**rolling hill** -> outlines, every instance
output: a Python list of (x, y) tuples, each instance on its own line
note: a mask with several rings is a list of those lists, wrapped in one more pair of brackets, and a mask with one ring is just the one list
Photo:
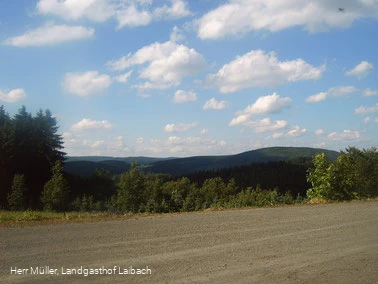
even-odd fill
[(104, 157), (89, 156), (85, 157), (68, 157), (64, 168), (66, 172), (83, 176), (90, 176), (96, 168), (102, 168), (109, 171), (112, 174), (119, 174), (129, 169), (132, 162), (137, 161), (143, 170), (155, 173), (165, 173), (177, 176), (184, 175), (205, 170), (212, 170), (252, 164), (253, 163), (276, 161), (285, 161), (312, 157), (318, 153), (325, 153), (328, 159), (332, 161), (339, 157), (339, 152), (323, 149), (303, 147), (269, 147), (245, 152), (235, 155), (213, 156), (198, 156), (183, 158), (161, 158), (139, 157), (128, 157), (124, 158)]

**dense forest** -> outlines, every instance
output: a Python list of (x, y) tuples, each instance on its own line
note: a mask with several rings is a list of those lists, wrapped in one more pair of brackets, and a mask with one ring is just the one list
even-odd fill
[(200, 210), (212, 207), (223, 208), (288, 204), (319, 198), (330, 201), (335, 200), (345, 200), (378, 197), (378, 151), (374, 148), (360, 150), (351, 146), (333, 160), (328, 159), (324, 153), (317, 154), (313, 158), (297, 157), (293, 160), (261, 162), (240, 166), (226, 167), (222, 169), (198, 171), (184, 176), (173, 176), (166, 174), (148, 172), (149, 167), (141, 167), (134, 162), (129, 169), (119, 174), (111, 175), (107, 170), (97, 169), (89, 176), (80, 176), (63, 171), (65, 156), (62, 137), (58, 133), (57, 122), (49, 110), (40, 111), (33, 117), (23, 106), (14, 117), (9, 117), (2, 105), (0, 114), (0, 209), (19, 210), (31, 209), (35, 210), (74, 211), (106, 211), (119, 213), (130, 212), (171, 212)]

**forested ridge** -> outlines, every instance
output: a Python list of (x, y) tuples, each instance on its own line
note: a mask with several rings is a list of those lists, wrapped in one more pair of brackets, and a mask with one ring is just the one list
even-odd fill
[(23, 106), (14, 117), (10, 117), (1, 105), (0, 115), (0, 209), (17, 210), (89, 211), (104, 211), (120, 213), (131, 212), (173, 212), (201, 210), (212, 207), (222, 208), (300, 203), (316, 198), (328, 201), (378, 197), (378, 153), (376, 148), (360, 150), (351, 146), (336, 158), (330, 159), (323, 153), (319, 153), (312, 157), (298, 157), (285, 161), (260, 162), (247, 165), (219, 168), (215, 170), (203, 170), (180, 176), (148, 172), (149, 168), (133, 163), (130, 169), (114, 175), (103, 169), (97, 169), (89, 176), (80, 176), (63, 171), (65, 156), (62, 137), (58, 133), (57, 122), (49, 110), (39, 111), (34, 117)]

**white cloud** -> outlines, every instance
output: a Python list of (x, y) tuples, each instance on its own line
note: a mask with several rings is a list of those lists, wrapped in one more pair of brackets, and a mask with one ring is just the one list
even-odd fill
[(145, 26), (149, 24), (152, 20), (152, 15), (147, 11), (140, 11), (133, 5), (132, 5), (122, 10), (118, 11), (117, 10), (116, 16), (118, 23), (117, 29), (118, 28), (119, 29), (124, 27), (125, 26), (133, 27), (138, 26)]
[(94, 34), (94, 29), (78, 26), (56, 25), (49, 23), (42, 27), (32, 30), (22, 35), (6, 39), (2, 44), (19, 47), (54, 45), (59, 44), (69, 41), (91, 38)]
[(357, 140), (360, 138), (360, 134), (359, 131), (348, 130), (344, 130), (341, 133), (335, 132), (330, 133), (327, 137), (327, 139), (334, 141), (338, 141), (353, 140)]
[(299, 137), (303, 135), (307, 132), (306, 128), (301, 128), (300, 126), (296, 125), (297, 126), (293, 126), (293, 128), (289, 131), (288, 132), (286, 135), (292, 137)]
[(206, 101), (203, 107), (204, 110), (211, 110), (209, 109), (216, 110), (221, 110), (227, 108), (228, 104), (227, 101), (221, 100), (223, 101), (217, 101), (214, 97)]
[(124, 74), (117, 76), (114, 77), (114, 80), (120, 83), (127, 83), (128, 79), (132, 73), (133, 72), (131, 69), (130, 71)]
[(67, 73), (64, 79), (63, 86), (66, 91), (74, 94), (82, 96), (86, 96), (101, 93), (111, 85), (112, 81), (111, 77), (105, 74), (101, 74), (97, 71), (88, 71), (83, 73)]
[(233, 119), (232, 120), (229, 124), (231, 126), (242, 125), (252, 129), (257, 133), (271, 131), (275, 131), (284, 128), (286, 128), (288, 125), (287, 121), (283, 120), (279, 120), (273, 121), (272, 122), (270, 118), (265, 118), (260, 120), (258, 119), (253, 119), (249, 116), (248, 115), (246, 116), (242, 116), (242, 119), (240, 119), (241, 115)]
[(317, 129), (315, 132), (316, 135), (324, 135), (325, 134), (325, 130), (323, 129)]
[(174, 97), (172, 101), (177, 104), (182, 103), (190, 102), (192, 101), (196, 101), (197, 99), (197, 95), (196, 93), (192, 91), (187, 91), (179, 90), (175, 92)]
[(364, 123), (367, 124), (371, 121), (371, 118), (369, 117), (365, 117), (364, 119)]
[[(197, 21), (197, 35), (202, 39), (214, 39), (243, 34), (251, 31), (266, 30), (274, 32), (293, 27), (298, 26), (302, 27), (310, 32), (317, 32), (324, 31), (335, 28), (348, 28), (355, 20), (367, 17), (378, 17), (378, 6), (376, 1), (336, 1), (314, 0), (305, 1), (301, 0), (280, 1), (272, 0), (230, 0), (209, 12)], [(341, 7), (345, 9), (342, 11), (338, 10)]]
[(37, 10), (40, 14), (57, 16), (66, 20), (71, 20), (75, 21), (83, 19), (88, 19), (97, 22), (103, 22), (112, 18), (116, 19), (118, 23), (117, 28), (143, 26), (150, 24), (153, 21), (182, 18), (191, 14), (185, 1), (181, 0), (173, 0), (169, 1), (170, 5), (165, 4), (154, 9), (152, 7), (153, 1), (135, 0), (54, 0), (40, 0), (37, 4)]
[(177, 124), (167, 124), (164, 128), (164, 132), (169, 132), (167, 133), (176, 132), (184, 132), (192, 129), (196, 127), (197, 124), (195, 123), (191, 123), (187, 124), (183, 123), (179, 123)]
[(98, 121), (86, 118), (83, 118), (82, 120), (73, 125), (71, 129), (75, 131), (89, 130), (92, 129), (110, 129), (114, 127), (112, 124), (111, 124), (106, 120)]
[(143, 144), (144, 142), (144, 138), (140, 137), (139, 137), (136, 142), (136, 144)]
[(354, 76), (361, 77), (366, 76), (370, 73), (368, 72), (373, 69), (373, 64), (370, 63), (366, 61), (363, 61), (360, 63), (352, 69), (346, 72), (345, 74), (348, 76)]
[(183, 35), (181, 30), (176, 26), (174, 26), (171, 33), (170, 37), (170, 41), (173, 42), (177, 42), (181, 41), (185, 39), (185, 36)]
[(163, 43), (156, 43), (143, 47), (133, 54), (129, 54), (116, 61), (112, 61), (107, 63), (111, 70), (123, 70), (135, 65), (140, 65), (148, 63), (148, 65), (140, 70), (139, 75), (139, 79), (146, 79), (148, 81), (139, 85), (139, 87), (143, 89), (152, 88), (167, 88), (179, 85), (182, 79), (187, 76), (192, 76), (198, 74), (205, 66), (205, 62), (203, 57), (193, 49), (189, 48), (185, 45), (181, 45), (171, 41)]
[(48, 14), (60, 17), (67, 20), (78, 20), (82, 18), (86, 18), (97, 22), (101, 22), (105, 21), (114, 15), (114, 7), (109, 0), (40, 0), (37, 4), (37, 10), (39, 13), (47, 15)]
[(378, 117), (373, 120), (375, 121), (373, 122), (378, 123)]
[(334, 87), (330, 88), (327, 92), (321, 92), (317, 94), (309, 96), (306, 100), (306, 102), (313, 103), (315, 103), (326, 100), (329, 96), (335, 96), (339, 97), (359, 92), (359, 89), (358, 89), (353, 86), (336, 86), (338, 87)]
[(378, 112), (378, 102), (375, 106), (371, 107), (365, 107), (361, 106), (361, 107), (355, 109), (354, 113), (357, 114), (362, 114), (362, 115)]
[(353, 86), (340, 86), (338, 87), (334, 87), (328, 90), (327, 93), (328, 94), (334, 96), (344, 96), (350, 94), (357, 93), (359, 90)]
[(248, 106), (244, 111), (244, 113), (257, 114), (262, 114), (275, 113), (279, 112), (290, 105), (292, 100), (288, 97), (280, 98), (280, 96), (276, 94), (278, 93), (274, 93), (271, 95), (263, 96), (258, 98), (255, 103)]
[(371, 96), (378, 95), (378, 90), (372, 90), (368, 88), (366, 90), (365, 88), (363, 95), (366, 96)]
[(314, 103), (319, 102), (325, 100), (326, 100), (327, 96), (327, 92), (323, 92), (307, 97), (306, 102)]
[(99, 148), (105, 145), (105, 141), (103, 140), (98, 140), (94, 141), (88, 140), (83, 140), (82, 143), (82, 145), (92, 148), (92, 149)]
[(187, 2), (180, 0), (171, 0), (171, 6), (164, 5), (155, 9), (154, 11), (154, 15), (158, 18), (164, 18), (166, 17), (171, 18), (169, 17), (176, 18), (180, 18), (185, 17), (191, 15), (191, 13), (187, 6)]
[(166, 155), (173, 154), (178, 154), (181, 156), (188, 156), (206, 154), (211, 154), (215, 153), (219, 154), (224, 153), (224, 148), (229, 144), (224, 140), (220, 140), (210, 139), (202, 137), (188, 137), (170, 136), (165, 140), (161, 140), (155, 139), (149, 141), (148, 146), (146, 145), (140, 148), (138, 148), (138, 152), (145, 153), (145, 152), (160, 153), (166, 153)]
[(0, 90), (0, 100), (3, 101), (10, 103), (18, 102), (23, 100), (26, 99), (26, 93), (23, 89), (19, 88), (17, 89), (16, 89), (8, 91), (4, 91)]
[(274, 52), (266, 53), (262, 50), (253, 50), (241, 56), (237, 56), (236, 59), (225, 65), (219, 70), (217, 74), (210, 74), (206, 80), (206, 85), (216, 87), (223, 93), (230, 93), (241, 89), (257, 87), (275, 86), (289, 82), (293, 82), (305, 80), (315, 80), (320, 78), (325, 68), (324, 66), (316, 68), (306, 62), (302, 59), (298, 59), (289, 61), (279, 61)]
[(207, 134), (209, 130), (205, 128), (201, 130), (200, 133), (202, 135), (203, 135)]

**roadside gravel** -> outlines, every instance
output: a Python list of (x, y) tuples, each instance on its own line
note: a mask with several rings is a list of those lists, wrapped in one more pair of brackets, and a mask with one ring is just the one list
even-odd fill
[[(107, 283), (111, 282), (136, 283), (335, 283), (378, 283), (378, 201), (333, 204), (263, 208), (188, 213), (85, 223), (75, 223), (33, 226), (14, 228), (0, 228), (0, 283)], [(81, 268), (85, 271), (97, 271), (98, 275), (62, 274), (68, 271)], [(39, 272), (47, 266), (53, 274), (30, 274), (38, 268)], [(134, 271), (152, 273), (145, 275), (119, 274)], [(24, 274), (14, 272), (16, 268), (23, 269)], [(113, 273), (100, 274), (101, 268)]]

